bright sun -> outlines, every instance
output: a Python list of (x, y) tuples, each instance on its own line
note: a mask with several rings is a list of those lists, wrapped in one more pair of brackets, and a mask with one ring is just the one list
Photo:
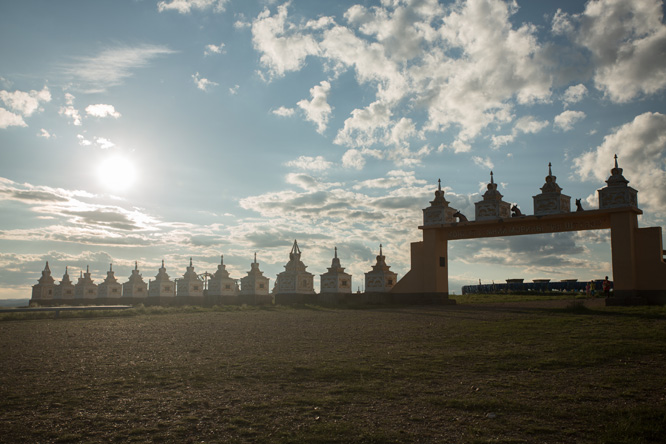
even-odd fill
[(120, 192), (129, 189), (134, 183), (136, 179), (136, 170), (133, 164), (126, 158), (119, 156), (114, 156), (108, 158), (101, 162), (97, 170), (99, 181), (108, 189), (113, 192)]

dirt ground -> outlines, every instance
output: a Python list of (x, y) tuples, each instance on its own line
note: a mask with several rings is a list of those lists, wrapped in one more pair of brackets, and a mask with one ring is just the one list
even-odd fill
[(366, 309), (284, 308), (94, 318), (5, 321), (0, 323), (0, 442), (545, 442), (654, 442), (653, 437), (666, 431), (666, 316), (661, 312), (608, 311), (599, 299), (585, 301), (586, 309), (570, 309), (570, 301), (555, 301), (460, 305), (452, 307), (399, 307)]

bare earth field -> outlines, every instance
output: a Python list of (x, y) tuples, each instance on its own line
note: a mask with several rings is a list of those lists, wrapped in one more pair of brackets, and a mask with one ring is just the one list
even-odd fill
[(324, 442), (633, 443), (662, 442), (666, 434), (666, 311), (665, 307), (605, 308), (600, 300), (589, 300), (586, 307), (571, 307), (564, 301), (459, 304), (452, 307), (401, 307), (356, 309), (294, 308), (187, 310), (122, 316), (7, 320), (0, 321), (0, 443), (91, 442)]

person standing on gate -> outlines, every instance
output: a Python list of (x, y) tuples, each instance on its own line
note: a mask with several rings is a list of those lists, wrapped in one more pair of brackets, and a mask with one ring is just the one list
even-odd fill
[(595, 294), (595, 281), (593, 280), (591, 281), (590, 282), (590, 294), (592, 298), (596, 297)]
[(606, 275), (602, 283), (602, 289), (606, 298), (608, 298), (610, 295), (610, 283), (607, 276)]
[(591, 288), (591, 286), (590, 282), (588, 282), (585, 287), (586, 295), (589, 299), (590, 296)]

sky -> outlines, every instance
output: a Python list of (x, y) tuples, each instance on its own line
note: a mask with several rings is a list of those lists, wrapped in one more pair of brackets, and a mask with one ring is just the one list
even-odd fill
[[(319, 276), (330, 266), (335, 248), (356, 289), (363, 289), (363, 273), (370, 271), (381, 244), (387, 263), (401, 278), (409, 269), (410, 243), (421, 240), (422, 209), (428, 206), (440, 179), (448, 202), (471, 220), (492, 173), (504, 200), (532, 215), (534, 197), (544, 184), (549, 162), (563, 192), (590, 210), (598, 207), (597, 190), (605, 185), (616, 153), (625, 177), (638, 192), (641, 226), (663, 226), (666, 219), (666, 31), (661, 0), (530, 1), (342, 0), (96, 0), (24, 0), (0, 5), (0, 299), (28, 297), (47, 260), (57, 281), (67, 267), (73, 280), (89, 265), (94, 281), (101, 283), (111, 263), (120, 282), (126, 282), (136, 261), (146, 282), (155, 276), (163, 258), (171, 278), (182, 277), (191, 256), (196, 272), (215, 272), (221, 256), (234, 279), (247, 275), (255, 252), (262, 271), (272, 282), (287, 262), (293, 240), (297, 238), (307, 270)], [(462, 285), (518, 278), (589, 279), (612, 275), (609, 231), (591, 231), (449, 242), (449, 291), (459, 293)]]

